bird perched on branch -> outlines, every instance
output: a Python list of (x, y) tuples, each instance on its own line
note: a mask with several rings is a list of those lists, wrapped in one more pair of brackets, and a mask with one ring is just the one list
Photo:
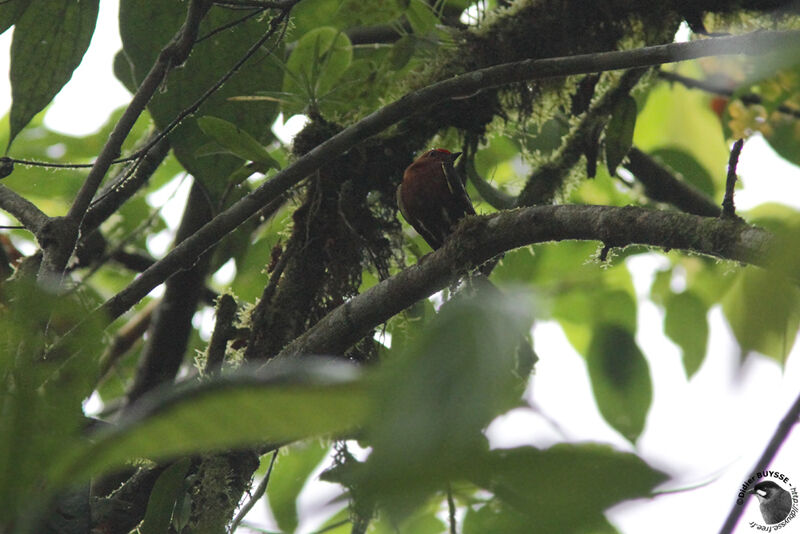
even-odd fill
[[(437, 148), (423, 153), (404, 171), (403, 179), (397, 190), (397, 200), (398, 206), (405, 219), (424, 239), (435, 250), (441, 247), (456, 225), (463, 217), (476, 214), (459, 174), (454, 167), (454, 163), (461, 153), (452, 153), (445, 149)], [(538, 359), (527, 337), (522, 335), (517, 355), (519, 376), (527, 376)], [(498, 289), (487, 278), (499, 260), (499, 256), (486, 262), (478, 268), (483, 288), (499, 293)]]
[(792, 498), (790, 492), (784, 489), (776, 483), (772, 481), (765, 481), (757, 484), (748, 492), (755, 494), (759, 501), (760, 505), (760, 510), (765, 523), (770, 525), (779, 523), (787, 517), (792, 508)]
[(459, 220), (468, 215), (474, 215), (475, 211), (459, 176), (454, 167), (454, 163), (461, 153), (452, 153), (445, 149), (437, 148), (423, 153), (404, 171), (403, 180), (397, 190), (397, 200), (398, 206), (405, 219), (424, 239), (435, 250), (440, 248)]

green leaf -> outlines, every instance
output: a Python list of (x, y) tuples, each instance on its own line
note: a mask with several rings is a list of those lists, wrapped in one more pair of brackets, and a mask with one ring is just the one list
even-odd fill
[(605, 130), (605, 139), (606, 161), (609, 174), (613, 176), (617, 167), (625, 157), (631, 148), (638, 110), (636, 102), (632, 97), (626, 96), (617, 103), (612, 112), (611, 118)]
[(434, 11), (430, 5), (424, 2), (416, 0), (411, 0), (406, 12), (406, 16), (415, 34), (424, 35), (434, 30), (439, 21), (438, 17), (435, 15)]
[(137, 86), (133, 76), (133, 66), (122, 49), (115, 54), (113, 62), (113, 71), (115, 76), (129, 92), (134, 93), (136, 92)]
[(350, 21), (342, 12), (343, 0), (304, 0), (294, 7), (292, 11), (293, 26), (290, 31), (290, 42), (298, 39), (307, 33), (317, 28), (325, 26), (332, 26), (339, 29), (345, 29)]
[(701, 366), (705, 357), (709, 330), (707, 318), (708, 309), (703, 300), (689, 290), (681, 293), (672, 295), (666, 300), (665, 309), (664, 332), (671, 339), (681, 348), (683, 364), (687, 377), (691, 378)]
[[(715, 190), (724, 188), (725, 173), (720, 171), (728, 160), (729, 152), (717, 115), (709, 108), (707, 95), (701, 91), (688, 89), (678, 84), (664, 82), (659, 84), (648, 93), (647, 100), (637, 119), (637, 125), (634, 136), (634, 144), (643, 151), (651, 153), (658, 148), (680, 149), (688, 154), (703, 167), (716, 184)], [(689, 63), (680, 65), (680, 73), (691, 77), (702, 78), (703, 74), (697, 66)]]
[(150, 494), (144, 518), (139, 528), (140, 534), (160, 534), (168, 532), (176, 502), (184, 491), (184, 480), (192, 461), (188, 458), (184, 458), (170, 465), (157, 479)]
[[(288, 59), (286, 65), (287, 74), (283, 84), (283, 92), (305, 96), (307, 104), (314, 110), (336, 86), (353, 59), (353, 49), (348, 37), (334, 27), (321, 27), (310, 31), (302, 37)], [(283, 109), (288, 116), (304, 111), (301, 109)]]
[(247, 161), (251, 161), (258, 164), (260, 173), (272, 168), (280, 169), (279, 163), (272, 158), (267, 150), (255, 139), (249, 134), (228, 121), (213, 116), (205, 116), (197, 119), (197, 123), (203, 132), (234, 154)]
[(629, 330), (613, 325), (599, 325), (595, 330), (586, 357), (588, 370), (594, 394), (599, 410), (608, 423), (630, 441), (634, 443), (642, 432), (652, 399), (652, 387), (648, 364)]
[[(161, 88), (149, 103), (148, 108), (157, 127), (163, 130), (184, 110), (193, 104), (241, 59), (254, 42), (264, 35), (264, 22), (255, 18), (236, 24), (235, 29), (219, 33), (196, 43), (188, 60), (181, 68), (171, 70)], [(265, 101), (230, 101), (231, 97), (254, 94), (261, 90), (277, 90), (281, 86), (283, 74), (278, 64), (269, 57), (268, 50), (273, 49), (280, 57), (284, 46), (268, 42), (198, 109), (197, 115), (209, 114), (232, 123), (262, 144), (272, 140), (271, 126), (278, 112), (278, 103)], [(121, 0), (120, 5), (120, 31), (124, 52), (133, 67), (133, 78), (137, 86), (150, 70), (162, 49), (173, 37), (184, 22), (188, 3), (179, 1), (155, 2), (148, 0)], [(240, 158), (230, 155), (211, 157), (197, 157), (198, 149), (211, 141), (194, 120), (189, 119), (182, 122), (169, 136), (175, 155), (185, 169), (202, 183), (216, 208), (228, 184), (226, 178), (242, 164)], [(237, 10), (211, 9), (200, 25), (198, 36), (206, 35), (214, 30), (241, 18)]]
[(554, 317), (559, 320), (570, 342), (580, 354), (586, 354), (589, 349), (589, 344), (596, 325), (608, 326), (614, 325), (632, 334), (636, 332), (636, 323), (637, 311), (635, 298), (627, 291), (608, 287), (598, 283), (595, 287), (584, 287), (559, 295), (555, 300), (552, 312)]
[(32, 510), (47, 503), (53, 489), (43, 470), (82, 440), (81, 431), (87, 421), (83, 414), (81, 403), (89, 395), (97, 377), (97, 357), (102, 351), (102, 329), (91, 317), (81, 328), (82, 335), (71, 338), (62, 348), (43, 357), (46, 345), (58, 336), (75, 327), (78, 319), (87, 315), (91, 302), (82, 302), (76, 294), (57, 295), (42, 288), (28, 277), (15, 281), (7, 281), (2, 286), (3, 304), (0, 308), (0, 377), (9, 387), (0, 388), (0, 469), (0, 523), (6, 526), (22, 507)]
[(525, 136), (526, 146), (533, 151), (539, 151), (543, 154), (550, 154), (561, 146), (563, 140), (567, 135), (569, 131), (569, 122), (562, 115), (548, 120), (541, 125), (537, 134), (531, 137)]
[(44, 108), (70, 79), (74, 70), (80, 63), (89, 45), (97, 19), (99, 0), (85, 0), (78, 2), (65, 2), (61, 0), (38, 0), (30, 5), (16, 22), (11, 48), (11, 62), (9, 75), (12, 92), (12, 104), (10, 114), (10, 134), (8, 146), (33, 117)]
[(356, 368), (339, 362), (304, 358), (302, 364), (293, 362), (274, 363), (261, 370), (245, 369), (210, 381), (160, 393), (156, 392), (141, 400), (139, 405), (113, 429), (95, 436), (92, 444), (77, 450), (55, 468), (51, 478), (61, 483), (74, 482), (118, 467), (135, 458), (163, 459), (179, 455), (218, 451), (238, 447), (297, 440), (350, 430), (364, 421), (368, 409), (365, 388), (357, 378)]
[(498, 299), (490, 293), (482, 297), (450, 301), (403, 354), (395, 354), (382, 369), (374, 391), (377, 398), (376, 408), (365, 435), (373, 450), (360, 473), (357, 483), (365, 495), (382, 503), (393, 518), (400, 519), (426, 500), (428, 495), (441, 489), (448, 478), (459, 475), (487, 445), (481, 430), (495, 417), (515, 405), (521, 396), (516, 375), (516, 348), (530, 324), (524, 302)]
[(285, 532), (294, 532), (298, 525), (297, 502), (297, 497), (307, 482), (310, 475), (325, 457), (330, 447), (314, 442), (307, 442), (281, 451), (270, 478), (267, 495), (269, 500), (270, 508), (281, 530)]
[(756, 351), (775, 360), (782, 366), (794, 344), (800, 324), (800, 292), (795, 285), (782, 277), (764, 270), (753, 267), (746, 267), (741, 271), (729, 292), (723, 297), (722, 308), (744, 355), (751, 351)]
[(506, 283), (525, 283), (530, 281), (534, 266), (534, 253), (532, 247), (525, 247), (509, 251), (505, 254), (496, 268), (492, 271), (493, 280)]
[[(440, 534), (448, 532), (446, 524), (436, 516), (440, 511), (440, 507), (433, 508), (429, 504), (399, 523), (395, 522), (391, 518), (384, 516), (380, 516), (369, 524), (369, 534), (395, 534), (402, 533), (425, 534)], [(352, 528), (346, 532), (351, 533)]]
[[(603, 515), (606, 509), (622, 501), (649, 496), (655, 486), (668, 478), (664, 474), (652, 468), (634, 454), (618, 452), (605, 445), (583, 445), (561, 444), (545, 450), (530, 447), (493, 451), (484, 458), (476, 458), (470, 477), (474, 483), (494, 493), (498, 500), (483, 507), (488, 509), (481, 520), (484, 530), (467, 525), (475, 521), (474, 517), (465, 520), (465, 533), (492, 532), (607, 532), (607, 523)], [(488, 520), (505, 524), (510, 528), (485, 528)]]
[(13, 0), (0, 6), (0, 34), (4, 33), (9, 28), (19, 19), (30, 4), (32, 0)]
[(714, 181), (708, 171), (689, 153), (679, 148), (662, 148), (651, 151), (651, 156), (660, 161), (668, 167), (679, 174), (685, 181), (691, 184), (710, 197), (715, 199), (716, 193)]
[(412, 57), (416, 49), (417, 39), (413, 36), (409, 35), (405, 35), (392, 45), (392, 49), (389, 58), (389, 62), (392, 69), (399, 70), (406, 66), (406, 65)]

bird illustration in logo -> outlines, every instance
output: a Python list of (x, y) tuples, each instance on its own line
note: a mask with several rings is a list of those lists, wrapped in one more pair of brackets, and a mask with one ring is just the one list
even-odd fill
[(757, 484), (747, 493), (753, 493), (759, 499), (761, 514), (766, 524), (775, 524), (784, 520), (790, 512), (792, 507), (792, 500), (790, 492), (784, 489), (776, 483), (771, 481), (765, 481)]

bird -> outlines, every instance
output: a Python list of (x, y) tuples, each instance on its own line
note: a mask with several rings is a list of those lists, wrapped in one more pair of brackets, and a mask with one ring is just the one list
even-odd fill
[[(398, 208), (406, 220), (423, 238), (433, 250), (439, 249), (450, 235), (458, 222), (465, 217), (476, 213), (459, 174), (454, 167), (454, 163), (462, 152), (453, 153), (443, 148), (435, 148), (425, 152), (416, 159), (405, 169), (402, 181), (396, 192)], [(518, 371), (522, 377), (531, 370), (538, 358), (527, 337), (521, 336), (517, 354), (518, 362)], [(489, 281), (488, 277), (501, 258), (502, 254), (478, 266), (479, 279), (484, 290), (499, 294), (500, 290)]]
[(435, 148), (425, 152), (416, 159), (405, 169), (402, 181), (397, 190), (397, 203), (400, 211), (405, 219), (428, 244), (434, 250), (440, 248), (451, 233), (455, 225), (464, 217), (476, 213), (462, 181), (453, 165), (462, 152), (453, 153), (443, 148)]
[(779, 523), (785, 519), (791, 511), (792, 505), (792, 498), (790, 492), (784, 489), (776, 483), (772, 481), (765, 481), (757, 484), (747, 493), (753, 493), (759, 499), (761, 514), (766, 524), (774, 524)]

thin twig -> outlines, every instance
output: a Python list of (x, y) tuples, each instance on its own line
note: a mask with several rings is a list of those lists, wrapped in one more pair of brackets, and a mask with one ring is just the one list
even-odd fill
[(734, 143), (730, 153), (726, 182), (726, 186), (724, 199), (722, 203), (722, 209), (721, 218), (735, 218), (734, 191), (737, 178), (736, 171), (740, 154), (744, 143), (744, 139), (739, 139)]
[(121, 177), (106, 188), (100, 190), (99, 194), (91, 203), (83, 220), (80, 234), (84, 235), (96, 228), (117, 211), (121, 205), (135, 194), (151, 177), (166, 157), (170, 149), (168, 141), (164, 139), (156, 143), (139, 159), (129, 169), (125, 169)]
[[(774, 459), (777, 453), (800, 418), (800, 395), (799, 395), (779, 423), (768, 445), (754, 466), (751, 472), (755, 472), (760, 471), (768, 467)], [(736, 526), (745, 508), (744, 504), (734, 503), (720, 531), (720, 534), (731, 534)]]
[(452, 493), (452, 489), (450, 484), (448, 484), (447, 489), (448, 514), (449, 518), (449, 524), (450, 534), (457, 534), (456, 523), (456, 509)]
[(244, 518), (248, 514), (255, 504), (265, 494), (279, 449), (276, 449), (273, 453), (268, 469), (264, 477), (255, 490), (248, 501), (242, 507), (234, 519), (229, 529), (229, 533), (233, 533)]
[(265, 8), (247, 8), (250, 9), (255, 9), (254, 11), (229, 23), (222, 25), (217, 28), (198, 38), (195, 44), (197, 44), (221, 32), (245, 22), (251, 18), (259, 15), (265, 11)]
[(216, 319), (215, 326), (208, 344), (206, 365), (205, 370), (206, 374), (214, 373), (222, 367), (228, 342), (234, 329), (233, 325), (236, 318), (237, 305), (235, 300), (230, 294), (224, 294), (220, 296), (216, 309)]
[(94, 163), (79, 164), (73, 163), (60, 163), (29, 160), (13, 158), (5, 156), (0, 159), (0, 161), (27, 166), (34, 166), (52, 168), (67, 168), (71, 169), (90, 168), (94, 166)]

